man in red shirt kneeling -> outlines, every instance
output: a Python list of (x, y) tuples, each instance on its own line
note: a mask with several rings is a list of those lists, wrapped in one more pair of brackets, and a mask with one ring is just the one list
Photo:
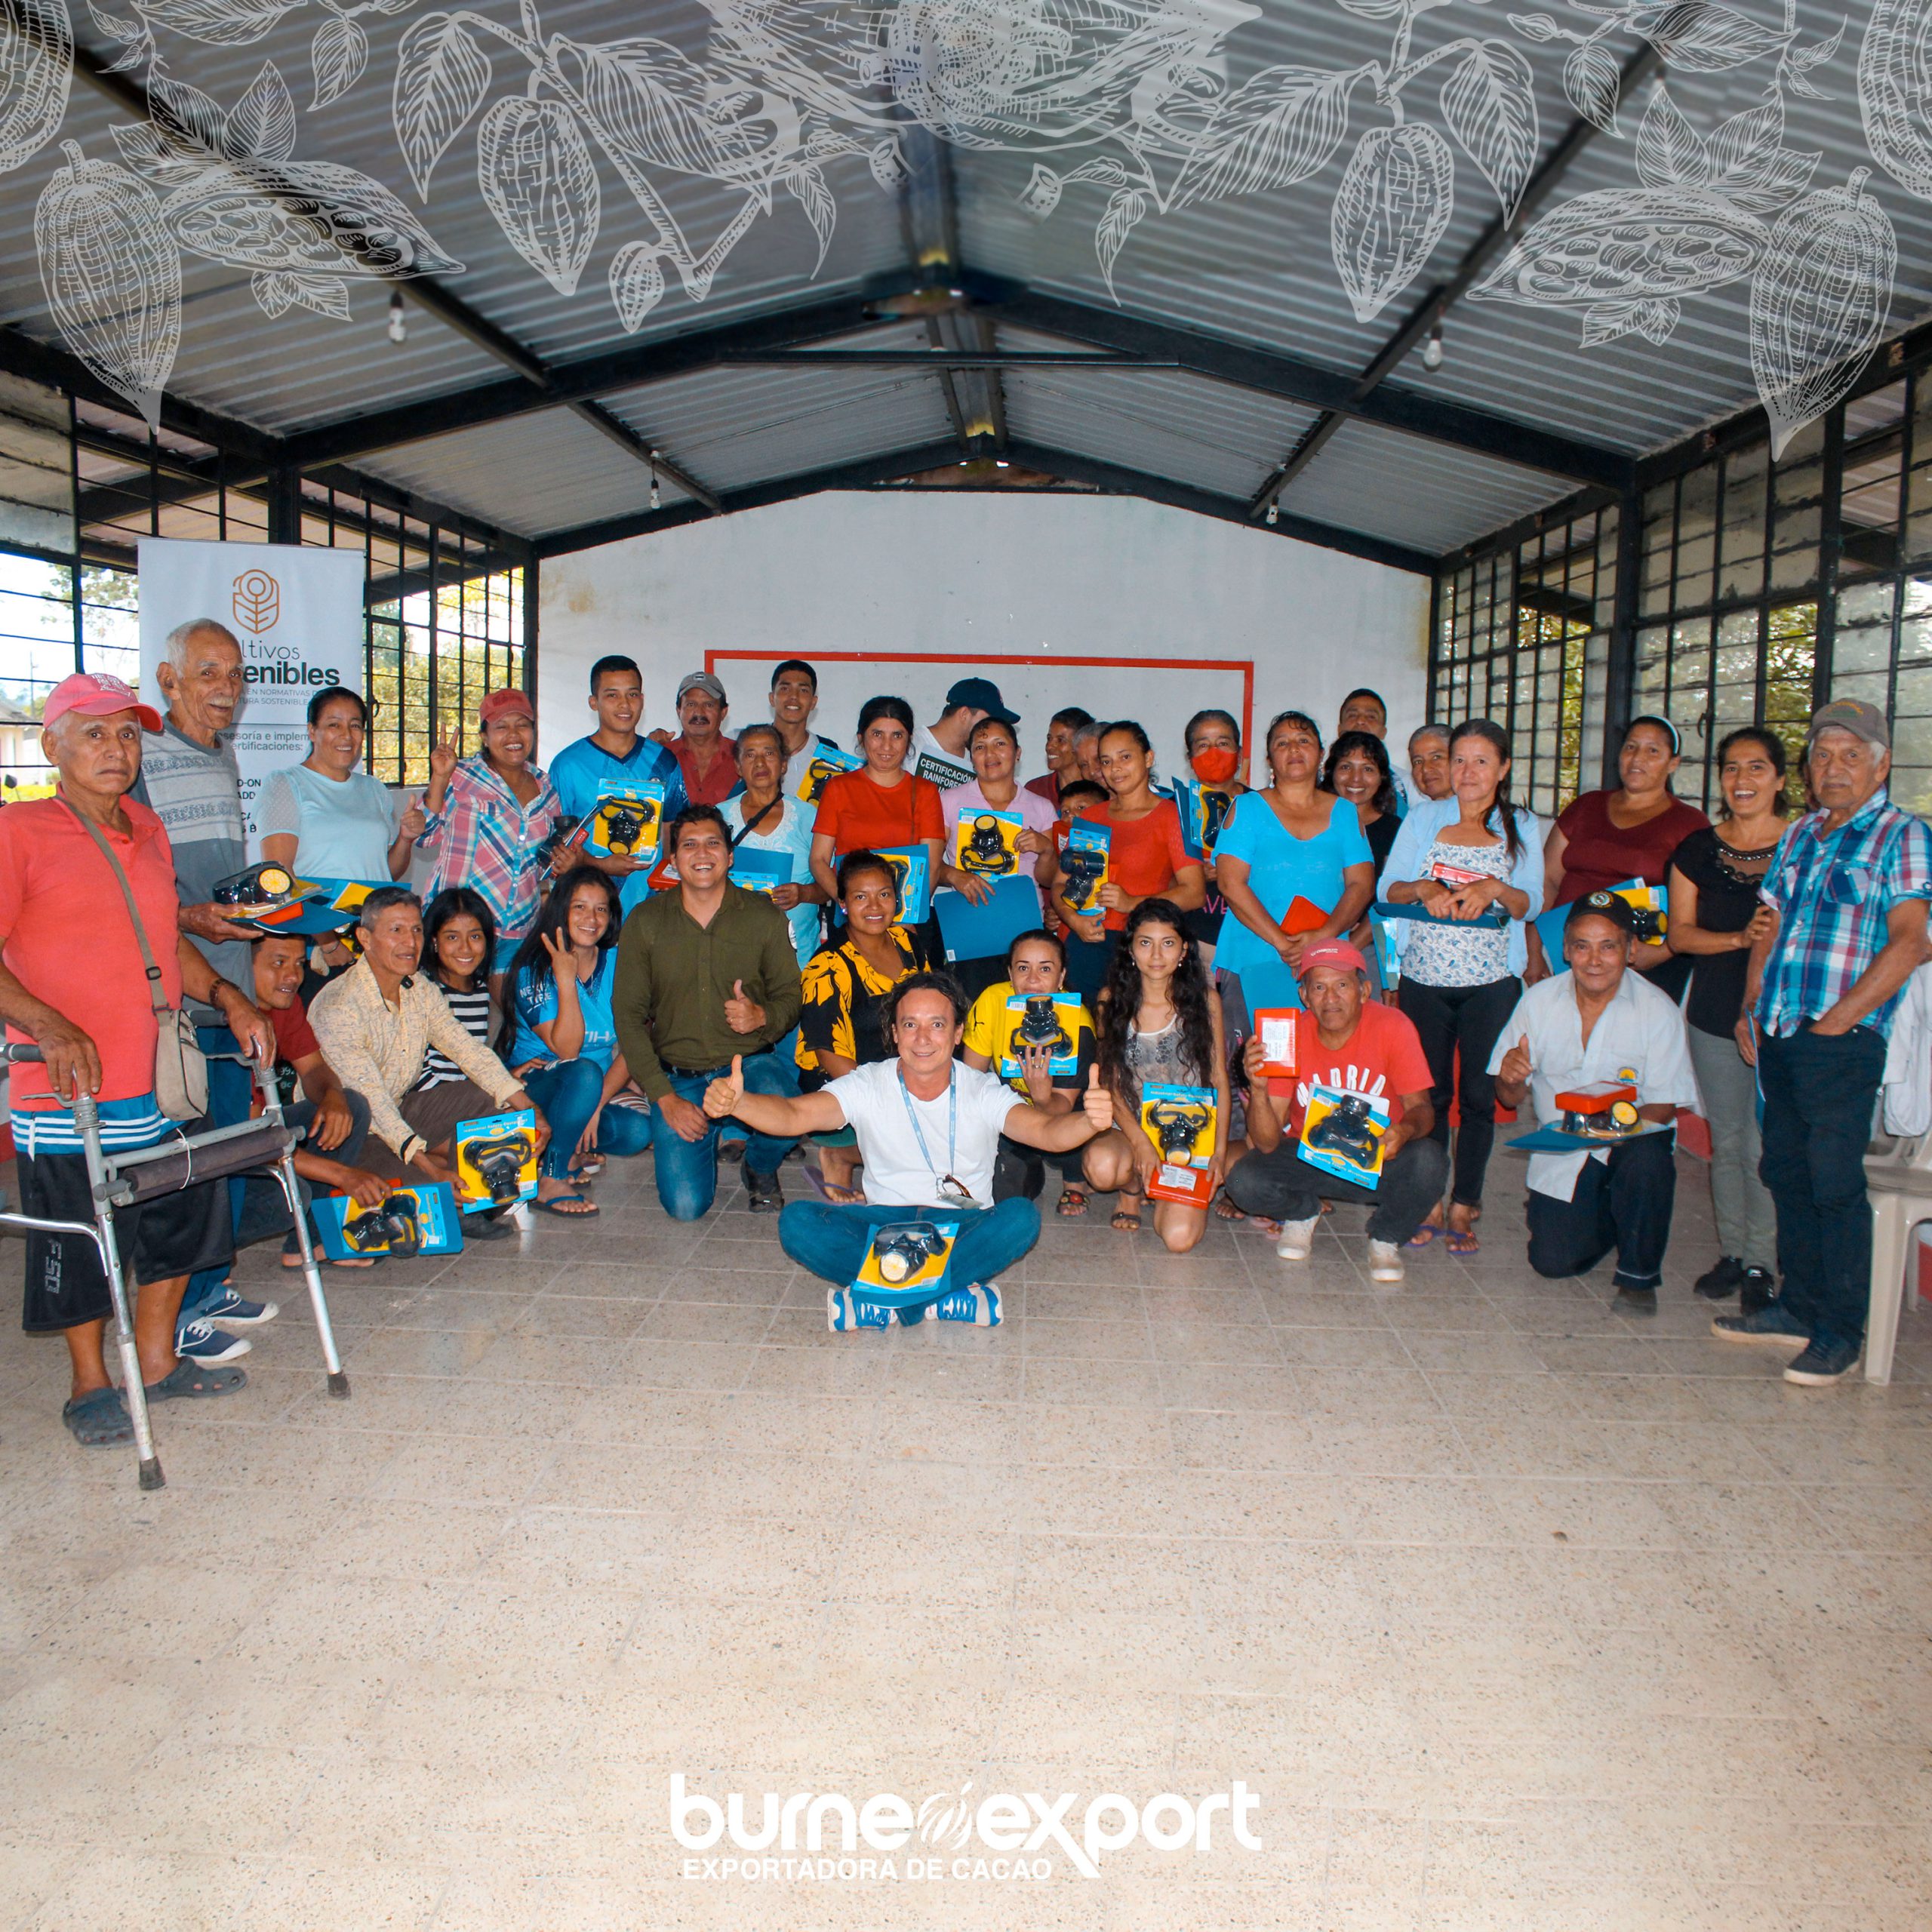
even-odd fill
[[(1298, 974), (1304, 1009), (1294, 1014), (1295, 1078), (1291, 1091), (1278, 1094), (1263, 1072), (1264, 1054), (1258, 1032), (1245, 1051), (1251, 1088), (1246, 1115), (1251, 1151), (1229, 1171), (1226, 1194), (1242, 1213), (1283, 1223), (1276, 1254), (1286, 1260), (1307, 1260), (1323, 1199), (1361, 1202), (1373, 1208), (1367, 1227), (1371, 1278), (1385, 1284), (1403, 1279), (1401, 1249), (1442, 1195), (1447, 1172), (1446, 1149), (1429, 1136), (1434, 1120), (1429, 1066), (1413, 1023), (1398, 1010), (1368, 998), (1366, 962), (1358, 949), (1343, 940), (1330, 940), (1303, 949)], [(1311, 1164), (1303, 1154), (1305, 1122), (1312, 1092), (1318, 1085), (1339, 1096), (1388, 1109), (1377, 1185), (1368, 1187)]]

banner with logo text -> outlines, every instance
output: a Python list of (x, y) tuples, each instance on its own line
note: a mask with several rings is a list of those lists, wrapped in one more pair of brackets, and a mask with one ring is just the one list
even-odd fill
[(251, 854), (258, 855), (254, 811), (263, 780), (271, 771), (302, 763), (310, 751), (306, 728), (306, 707), (318, 689), (341, 684), (360, 692), (365, 667), (364, 558), (359, 551), (276, 544), (142, 538), (138, 546), (141, 694), (165, 709), (157, 675), (169, 633), (184, 621), (211, 618), (235, 633), (241, 647), (248, 686), (234, 735), (242, 804), (248, 820)]

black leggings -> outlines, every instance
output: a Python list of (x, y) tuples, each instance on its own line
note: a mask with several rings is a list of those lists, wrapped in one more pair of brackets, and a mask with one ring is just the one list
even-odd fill
[(1453, 1093), (1460, 1106), (1460, 1130), (1454, 1149), (1452, 1201), (1467, 1207), (1479, 1207), (1494, 1133), (1494, 1080), (1487, 1069), (1497, 1041), (1522, 993), (1521, 981), (1513, 974), (1483, 986), (1451, 988), (1432, 987), (1405, 977), (1399, 982), (1398, 1007), (1417, 1028), (1431, 1071), (1435, 1119), (1431, 1135), (1446, 1147), (1449, 1142), (1449, 1107)]

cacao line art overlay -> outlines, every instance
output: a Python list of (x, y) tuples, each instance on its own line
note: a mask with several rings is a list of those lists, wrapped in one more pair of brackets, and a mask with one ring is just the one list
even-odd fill
[[(1512, 222), (1549, 134), (1537, 108), (1538, 72), (1629, 166), (1629, 185), (1571, 195), (1527, 221), (1467, 299), (1574, 313), (1582, 351), (1629, 336), (1661, 347), (1700, 294), (1748, 284), (1747, 359), (1777, 448), (1845, 395), (1890, 321), (1898, 248), (1884, 196), (1932, 201), (1932, 0), (1873, 0), (1860, 36), (1851, 13), (1822, 40), (1800, 32), (1795, 2), (1567, 0), (1559, 12), (1509, 13), (1480, 0), (1275, 0), (1275, 22), (1338, 10), (1359, 20), (1364, 58), (1340, 69), (1275, 63), (1231, 81), (1229, 55), (1264, 8), (1235, 0), (688, 0), (705, 32), (699, 54), (642, 32), (593, 42), (546, 30), (537, 0), (417, 12), (417, 0), (90, 0), (89, 17), (149, 93), (148, 119), (112, 127), (112, 155), (66, 140), (37, 208), (35, 246), (48, 306), (66, 345), (152, 420), (180, 342), (184, 257), (242, 268), (269, 318), (296, 307), (348, 321), (352, 281), (462, 273), (427, 226), (435, 203), (474, 190), (520, 259), (561, 296), (604, 288), (623, 330), (637, 331), (673, 286), (697, 303), (760, 219), (795, 204), (826, 260), (839, 209), (828, 162), (863, 158), (870, 174), (838, 170), (845, 192), (895, 193), (906, 180), (900, 138), (917, 127), (962, 150), (1031, 157), (1020, 207), (1042, 223), (1093, 207), (1095, 257), (1108, 288), (1137, 229), (1190, 207), (1300, 192), (1324, 209), (1337, 299), (1367, 324), (1421, 278), (1454, 219), (1458, 182)], [(17, 168), (58, 137), (71, 88), (74, 32), (66, 0), (0, 0), (0, 172)], [(356, 168), (295, 158), (300, 122), (358, 88), (387, 88), (404, 195)], [(278, 30), (309, 35), (303, 103), (271, 60), (227, 106), (179, 78), (202, 45), (250, 46)], [(1787, 143), (1792, 100), (1835, 101), (1863, 158), (1841, 180), (1818, 179), (1822, 155)], [(672, 207), (681, 180), (728, 190), (729, 213), (691, 232)], [(1724, 75), (1730, 112), (1687, 113), (1671, 82)], [(1647, 41), (1664, 69), (1639, 100), (1618, 98), (1629, 51)]]

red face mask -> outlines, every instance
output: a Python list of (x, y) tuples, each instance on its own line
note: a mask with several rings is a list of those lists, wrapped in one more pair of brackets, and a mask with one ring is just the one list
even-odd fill
[(1207, 783), (1214, 784), (1224, 783), (1235, 775), (1238, 763), (1238, 752), (1228, 747), (1215, 746), (1206, 748), (1190, 757), (1190, 765), (1197, 777)]

